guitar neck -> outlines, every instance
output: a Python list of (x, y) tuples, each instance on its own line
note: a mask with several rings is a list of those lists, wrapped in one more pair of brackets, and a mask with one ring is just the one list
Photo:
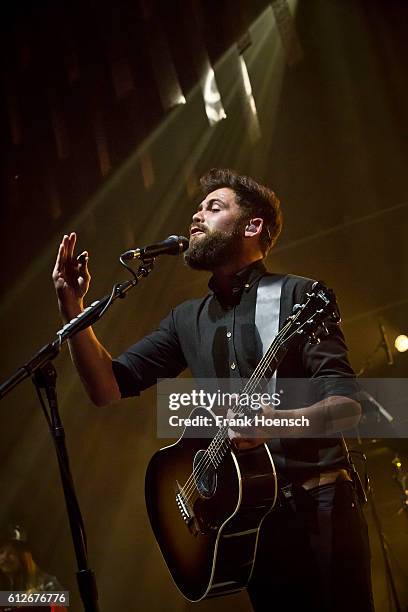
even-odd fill
[[(255, 417), (251, 397), (255, 393), (265, 392), (267, 386), (289, 349), (306, 341), (316, 343), (320, 341), (318, 334), (322, 329), (325, 335), (329, 334), (326, 324), (327, 319), (337, 324), (341, 321), (332, 291), (326, 288), (321, 283), (315, 282), (312, 287), (312, 293), (306, 293), (306, 298), (302, 304), (296, 304), (293, 308), (293, 314), (289, 316), (266, 352), (258, 364), (253, 373), (241, 392), (235, 404), (231, 409), (236, 417), (247, 417), (246, 423), (250, 425)], [(220, 453), (222, 458), (230, 445), (228, 434), (228, 424), (220, 427), (209, 447), (210, 452)]]

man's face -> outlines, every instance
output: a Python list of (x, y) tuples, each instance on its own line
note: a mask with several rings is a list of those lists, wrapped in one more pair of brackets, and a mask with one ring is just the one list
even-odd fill
[(193, 215), (190, 230), (190, 245), (184, 256), (186, 263), (192, 268), (202, 270), (213, 270), (241, 252), (244, 234), (244, 229), (246, 222), (242, 210), (236, 202), (234, 190), (226, 187), (215, 190), (207, 195), (198, 207), (197, 212)]
[(17, 552), (12, 544), (5, 544), (0, 547), (0, 570), (6, 574), (14, 574), (19, 570), (20, 566), (19, 556), (18, 556)]

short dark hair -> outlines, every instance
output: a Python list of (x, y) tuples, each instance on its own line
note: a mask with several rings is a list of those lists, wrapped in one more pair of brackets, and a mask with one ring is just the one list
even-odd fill
[(225, 169), (213, 168), (200, 178), (200, 184), (204, 197), (215, 190), (224, 187), (229, 187), (234, 191), (237, 203), (244, 212), (248, 214), (248, 218), (252, 218), (259, 217), (263, 219), (263, 229), (260, 238), (260, 245), (264, 256), (275, 243), (282, 229), (282, 214), (279, 200), (273, 191), (265, 186), (261, 185), (251, 178), (246, 176), (241, 175), (230, 169)]

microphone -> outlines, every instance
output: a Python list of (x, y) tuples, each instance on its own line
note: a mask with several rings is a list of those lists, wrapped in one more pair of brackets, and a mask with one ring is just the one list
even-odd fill
[(127, 260), (139, 259), (143, 260), (147, 259), (151, 259), (159, 255), (165, 254), (170, 255), (177, 255), (187, 250), (189, 245), (189, 241), (186, 237), (182, 236), (171, 235), (163, 241), (146, 246), (127, 251), (120, 256), (122, 259)]
[(384, 325), (379, 320), (379, 329), (381, 338), (381, 342), (380, 345), (385, 351), (387, 359), (387, 364), (391, 366), (392, 365), (394, 364), (394, 361), (391, 349)]

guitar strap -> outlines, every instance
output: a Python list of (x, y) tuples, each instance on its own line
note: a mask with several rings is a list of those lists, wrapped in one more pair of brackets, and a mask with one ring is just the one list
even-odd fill
[[(265, 354), (279, 330), (280, 310), (280, 303), (282, 286), (284, 275), (272, 274), (263, 276), (259, 282), (257, 291), (255, 315), (255, 323), (256, 333), (260, 342), (262, 352), (262, 356)], [(274, 393), (276, 384), (276, 370), (267, 388), (269, 393)]]
[[(260, 279), (257, 291), (255, 315), (255, 330), (258, 344), (261, 348), (262, 356), (265, 354), (279, 330), (282, 286), (285, 276), (276, 274), (267, 274)], [(361, 503), (367, 503), (366, 491), (362, 483), (359, 475), (353, 463), (343, 435), (342, 434), (341, 440), (347, 456), (352, 479)], [(280, 484), (279, 490), (284, 498), (291, 499), (293, 495), (292, 489), (293, 485), (281, 476), (279, 476)], [(276, 389), (276, 370), (266, 389), (271, 395)]]

